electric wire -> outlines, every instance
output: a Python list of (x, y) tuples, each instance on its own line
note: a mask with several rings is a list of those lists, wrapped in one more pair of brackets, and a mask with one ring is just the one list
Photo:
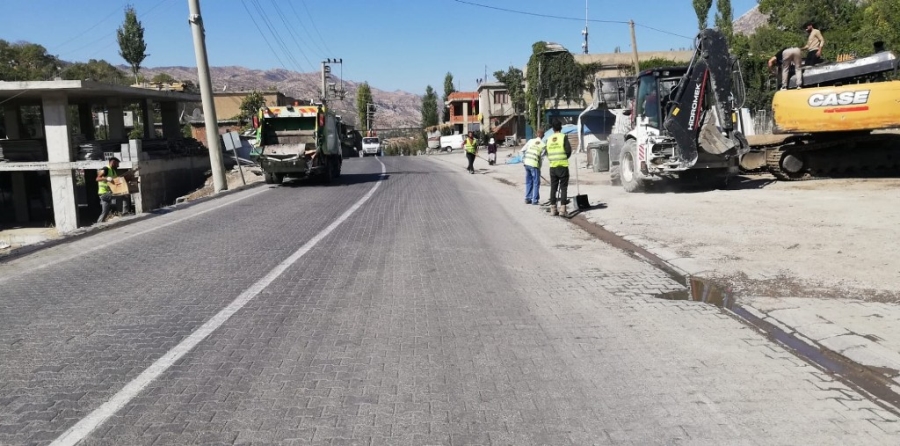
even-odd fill
[[(312, 16), (306, 4), (305, 0), (301, 0), (301, 4), (302, 4), (309, 18), (313, 28), (316, 33), (327, 51), (327, 53), (331, 53), (331, 51), (327, 44), (327, 42), (322, 36), (318, 29)], [(293, 9), (293, 3), (289, 3), (291, 6)]]
[[(74, 49), (63, 52), (59, 55), (71, 55), (83, 49), (91, 47), (104, 40), (113, 37), (117, 36), (117, 31), (113, 31), (112, 33), (107, 33), (92, 41), (84, 45), (78, 47)], [(156, 9), (163, 4), (172, 0), (161, 0), (146, 11), (138, 14), (138, 19), (145, 19)], [(112, 42), (101, 48), (96, 52), (94, 54), (107, 48), (116, 42), (114, 38)]]
[[(454, 0), (455, 2), (472, 6), (516, 14), (532, 16), (537, 17), (580, 22), (584, 21), (596, 23), (627, 24), (631, 23), (628, 21), (605, 20), (595, 19), (588, 19), (573, 17), (550, 15), (551, 14), (536, 13), (499, 7), (488, 5), (462, 0)], [(694, 40), (694, 38), (642, 24), (635, 22), (635, 26), (640, 27), (658, 32), (691, 40)]]
[(76, 41), (77, 39), (91, 31), (101, 24), (103, 23), (120, 11), (121, 9), (117, 8), (90, 27), (63, 42), (52, 47), (54, 50), (58, 50)]
[(250, 0), (251, 2), (257, 10), (263, 23), (269, 31), (273, 39), (280, 48), (288, 61), (292, 63), (296, 71), (304, 72), (302, 65), (288, 48), (288, 47), (278, 32), (276, 32), (276, 28), (270, 20), (268, 14), (262, 6), (259, 0)]
[(298, 51), (299, 51), (301, 55), (311, 66), (315, 66), (309, 59), (306, 54), (303, 50), (303, 46), (300, 41), (301, 40), (296, 34), (294, 30), (295, 27), (290, 25), (287, 20), (286, 16), (278, 5), (276, 0), (271, 0), (272, 3), (277, 13), (285, 27), (289, 35), (294, 42)]
[[(144, 20), (148, 19), (153, 13), (155, 9), (165, 3), (172, 1), (173, 0), (161, 0), (161, 1), (143, 13), (138, 15), (138, 19)], [(93, 58), (107, 49), (112, 46), (118, 43), (117, 39), (113, 39), (110, 43), (100, 48), (89, 56), (89, 58)], [(115, 32), (113, 35), (117, 35)]]
[(268, 29), (270, 37), (271, 37), (277, 47), (280, 48), (281, 53), (284, 58), (293, 69), (302, 71), (300, 63), (287, 48), (283, 40), (275, 30), (275, 28), (270, 21), (267, 14), (258, 0), (250, 0), (250, 3), (256, 11), (260, 20), (266, 29)]
[(327, 53), (319, 44), (309, 30), (310, 26), (308, 27), (299, 15), (291, 2), (288, 2), (288, 5), (296, 18), (298, 22), (299, 27), (303, 29), (311, 44), (315, 46), (315, 48), (318, 52), (318, 56), (324, 59)]
[(280, 64), (285, 70), (289, 70), (286, 65), (275, 50), (264, 33), (251, 12), (247, 6), (245, 0), (242, 0), (241, 2), (247, 13), (249, 17), (261, 36), (273, 55)]

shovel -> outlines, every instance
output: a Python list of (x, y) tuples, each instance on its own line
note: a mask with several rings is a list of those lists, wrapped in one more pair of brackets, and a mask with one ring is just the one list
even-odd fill
[(573, 211), (585, 210), (591, 207), (587, 194), (581, 194), (580, 191), (579, 179), (578, 170), (578, 154), (576, 151), (575, 158), (575, 178), (576, 188), (575, 205)]

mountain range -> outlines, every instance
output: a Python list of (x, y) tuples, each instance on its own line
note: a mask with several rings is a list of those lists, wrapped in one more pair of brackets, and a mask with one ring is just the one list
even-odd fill
[[(282, 69), (261, 70), (235, 66), (225, 66), (210, 68), (214, 92), (254, 91), (252, 90), (267, 91), (276, 90), (290, 97), (302, 100), (317, 98), (321, 90), (321, 73), (303, 73)], [(378, 89), (370, 85), (373, 99), (377, 107), (375, 118), (375, 128), (412, 127), (420, 125), (421, 96), (400, 90), (391, 92)], [(331, 100), (332, 106), (346, 120), (357, 123), (356, 102), (357, 89), (360, 83), (352, 81), (344, 80), (343, 87), (346, 93), (343, 101)], [(189, 80), (197, 84), (198, 76), (196, 67), (172, 66), (167, 67), (141, 68), (141, 73), (147, 80), (160, 73), (165, 73), (176, 79), (184, 81)], [(339, 79), (337, 89), (341, 88)]]

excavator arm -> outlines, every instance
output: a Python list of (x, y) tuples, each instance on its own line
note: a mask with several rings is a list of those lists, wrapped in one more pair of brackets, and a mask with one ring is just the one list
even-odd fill
[(732, 77), (732, 69), (734, 61), (729, 53), (726, 39), (722, 33), (713, 29), (705, 29), (699, 33), (696, 42), (696, 49), (689, 66), (674, 92), (665, 113), (664, 128), (675, 139), (682, 162), (692, 165), (697, 161), (699, 149), (719, 156), (733, 149), (735, 157), (741, 155), (749, 150), (749, 145), (743, 135), (735, 128), (736, 116), (733, 104), (735, 86)]

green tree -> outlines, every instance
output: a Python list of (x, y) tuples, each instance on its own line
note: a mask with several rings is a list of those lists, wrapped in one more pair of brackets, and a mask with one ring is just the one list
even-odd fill
[(547, 100), (552, 101), (555, 107), (561, 101), (569, 101), (583, 104), (583, 95), (585, 90), (593, 91), (593, 76), (600, 68), (599, 64), (578, 64), (571, 53), (565, 52), (545, 54), (547, 47), (545, 42), (539, 41), (532, 45), (532, 54), (527, 64), (527, 82), (526, 99), (529, 121), (533, 127), (536, 127), (538, 115), (543, 113)]
[(243, 98), (239, 107), (240, 112), (235, 118), (239, 120), (242, 123), (249, 121), (265, 104), (265, 97), (258, 91), (254, 90), (248, 94)]
[(863, 10), (855, 0), (806, 0), (802, 2), (790, 2), (783, 0), (760, 0), (759, 5), (760, 11), (769, 15), (768, 25), (779, 30), (787, 31), (795, 35), (794, 39), (788, 42), (782, 42), (787, 46), (793, 46), (800, 47), (806, 42), (807, 36), (801, 27), (808, 21), (814, 22), (817, 28), (821, 30), (826, 40), (826, 47), (823, 53), (823, 58), (834, 58), (837, 54), (854, 52), (858, 53), (871, 52), (871, 42), (864, 42), (858, 38), (858, 30), (862, 27), (863, 15)]
[(70, 65), (62, 70), (61, 77), (68, 80), (88, 80), (102, 82), (112, 84), (122, 84), (125, 80), (126, 74), (114, 66), (104, 60), (100, 60), (90, 59), (87, 63), (77, 62)]
[(176, 79), (167, 73), (163, 72), (155, 75), (151, 78), (151, 83), (158, 84), (169, 84), (177, 81)]
[(858, 40), (867, 43), (872, 43), (878, 41), (883, 41), (887, 49), (895, 50), (900, 49), (900, 27), (897, 26), (897, 17), (900, 17), (900, 0), (870, 0), (862, 5), (861, 16), (862, 14), (861, 27), (858, 33)]
[(525, 78), (522, 70), (511, 65), (506, 71), (496, 71), (493, 76), (505, 86), (508, 92), (510, 100), (516, 112), (524, 111), (526, 106)]
[(708, 20), (709, 12), (711, 8), (713, 0), (691, 0), (697, 17), (698, 23), (698, 29), (702, 30), (708, 27)]
[(358, 86), (356, 101), (357, 112), (361, 129), (364, 134), (370, 130), (370, 123), (368, 120), (368, 114), (369, 104), (374, 104), (370, 86), (367, 82), (364, 82)]
[(181, 80), (184, 90), (184, 92), (191, 93), (195, 93), (199, 92), (198, 87), (193, 81), (189, 80), (183, 80), (182, 82)]
[(147, 57), (146, 48), (146, 44), (144, 40), (144, 29), (138, 20), (136, 12), (133, 6), (127, 6), (125, 10), (125, 19), (122, 25), (117, 31), (117, 39), (120, 50), (119, 54), (131, 67), (136, 84), (138, 80), (138, 74), (143, 60)]
[(50, 80), (58, 73), (63, 63), (55, 57), (48, 54), (45, 48), (41, 45), (25, 42), (11, 43), (5, 40), (0, 39), (0, 81), (17, 81)]
[(428, 127), (436, 125), (439, 123), (437, 95), (431, 85), (428, 85), (424, 96), (423, 96), (421, 108), (421, 125), (424, 127)]
[(731, 3), (731, 0), (716, 0), (717, 10), (715, 17), (715, 25), (724, 35), (729, 43), (732, 41), (733, 31), (733, 21), (734, 21)]
[[(444, 94), (442, 98), (442, 103), (447, 104), (450, 94), (456, 92), (454, 85), (454, 78), (451, 72), (447, 72), (445, 76), (444, 83)], [(443, 108), (443, 122), (449, 122), (450, 118), (450, 109), (445, 105)]]

